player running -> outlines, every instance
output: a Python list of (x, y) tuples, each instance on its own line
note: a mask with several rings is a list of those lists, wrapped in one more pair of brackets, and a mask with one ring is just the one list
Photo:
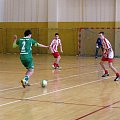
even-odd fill
[(34, 67), (32, 55), (32, 47), (33, 45), (37, 47), (42, 47), (47, 48), (50, 46), (46, 46), (38, 43), (38, 42), (31, 38), (32, 34), (33, 33), (29, 30), (26, 30), (24, 33), (24, 37), (17, 40), (17, 35), (14, 35), (14, 37), (13, 48), (17, 48), (15, 47), (19, 46), (20, 54), (20, 58), (21, 62), (27, 70), (27, 72), (26, 72), (24, 77), (21, 81), (23, 87), (25, 88), (26, 86), (30, 86), (29, 81), (30, 76), (34, 73)]
[(59, 34), (57, 33), (55, 33), (55, 37), (52, 41), (50, 45), (50, 49), (52, 54), (54, 57), (55, 58), (56, 58), (52, 66), (54, 69), (60, 69), (59, 63), (61, 58), (61, 57), (57, 49), (58, 49), (58, 46), (60, 46), (60, 51), (63, 52), (62, 48), (62, 44), (60, 39), (59, 38)]
[(113, 71), (116, 75), (116, 79), (115, 77), (114, 81), (118, 81), (120, 77), (120, 76), (117, 70), (114, 68), (113, 63), (114, 53), (111, 45), (109, 41), (105, 38), (104, 33), (105, 32), (100, 32), (99, 35), (102, 40), (103, 50), (103, 56), (101, 60), (100, 64), (104, 71), (105, 72), (104, 75), (101, 76), (104, 77), (109, 76), (108, 70), (106, 70), (104, 63), (104, 62), (108, 61), (108, 64), (109, 66)]

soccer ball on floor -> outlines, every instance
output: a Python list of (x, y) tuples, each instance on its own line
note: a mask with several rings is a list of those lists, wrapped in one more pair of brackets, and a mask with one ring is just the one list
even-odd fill
[(44, 87), (48, 86), (47, 85), (47, 80), (42, 80), (41, 82), (41, 86)]

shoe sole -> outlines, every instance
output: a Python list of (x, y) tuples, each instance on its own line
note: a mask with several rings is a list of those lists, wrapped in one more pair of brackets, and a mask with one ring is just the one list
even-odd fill
[(52, 66), (53, 69), (56, 69), (61, 70), (63, 68), (61, 67), (56, 67)]
[(53, 67), (52, 65), (52, 69), (55, 69), (54, 65)]
[(116, 78), (118, 79), (114, 79), (114, 81), (119, 81), (120, 79), (120, 78)]
[(63, 68), (57, 68), (55, 69), (61, 70)]
[(21, 80), (21, 82), (24, 89), (25, 87), (23, 80)]
[(115, 81), (119, 81), (119, 79), (117, 80), (113, 80)]
[(103, 77), (105, 77), (109, 76), (109, 74), (105, 76), (101, 76)]
[(29, 84), (25, 85), (28, 86), (32, 86)]

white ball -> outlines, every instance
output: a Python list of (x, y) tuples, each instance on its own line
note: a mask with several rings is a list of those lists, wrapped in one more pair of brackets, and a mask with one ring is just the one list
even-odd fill
[(47, 80), (42, 80), (41, 82), (41, 86), (44, 87), (48, 86), (47, 85)]

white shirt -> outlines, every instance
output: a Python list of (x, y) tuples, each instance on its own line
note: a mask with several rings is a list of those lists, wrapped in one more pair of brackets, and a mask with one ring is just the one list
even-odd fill
[(61, 45), (61, 40), (59, 39), (53, 39), (50, 45), (51, 49), (51, 51), (52, 53), (57, 52), (59, 51), (57, 50), (59, 45)]
[(104, 38), (102, 42), (103, 48), (106, 50), (110, 49), (111, 50), (112, 50), (112, 46), (110, 42), (105, 38)]
[[(102, 42), (103, 47), (104, 51), (104, 55), (103, 53), (104, 57), (110, 58), (113, 58), (114, 56), (114, 54), (111, 43), (105, 38), (104, 38)], [(108, 51), (109, 49), (109, 53)]]

